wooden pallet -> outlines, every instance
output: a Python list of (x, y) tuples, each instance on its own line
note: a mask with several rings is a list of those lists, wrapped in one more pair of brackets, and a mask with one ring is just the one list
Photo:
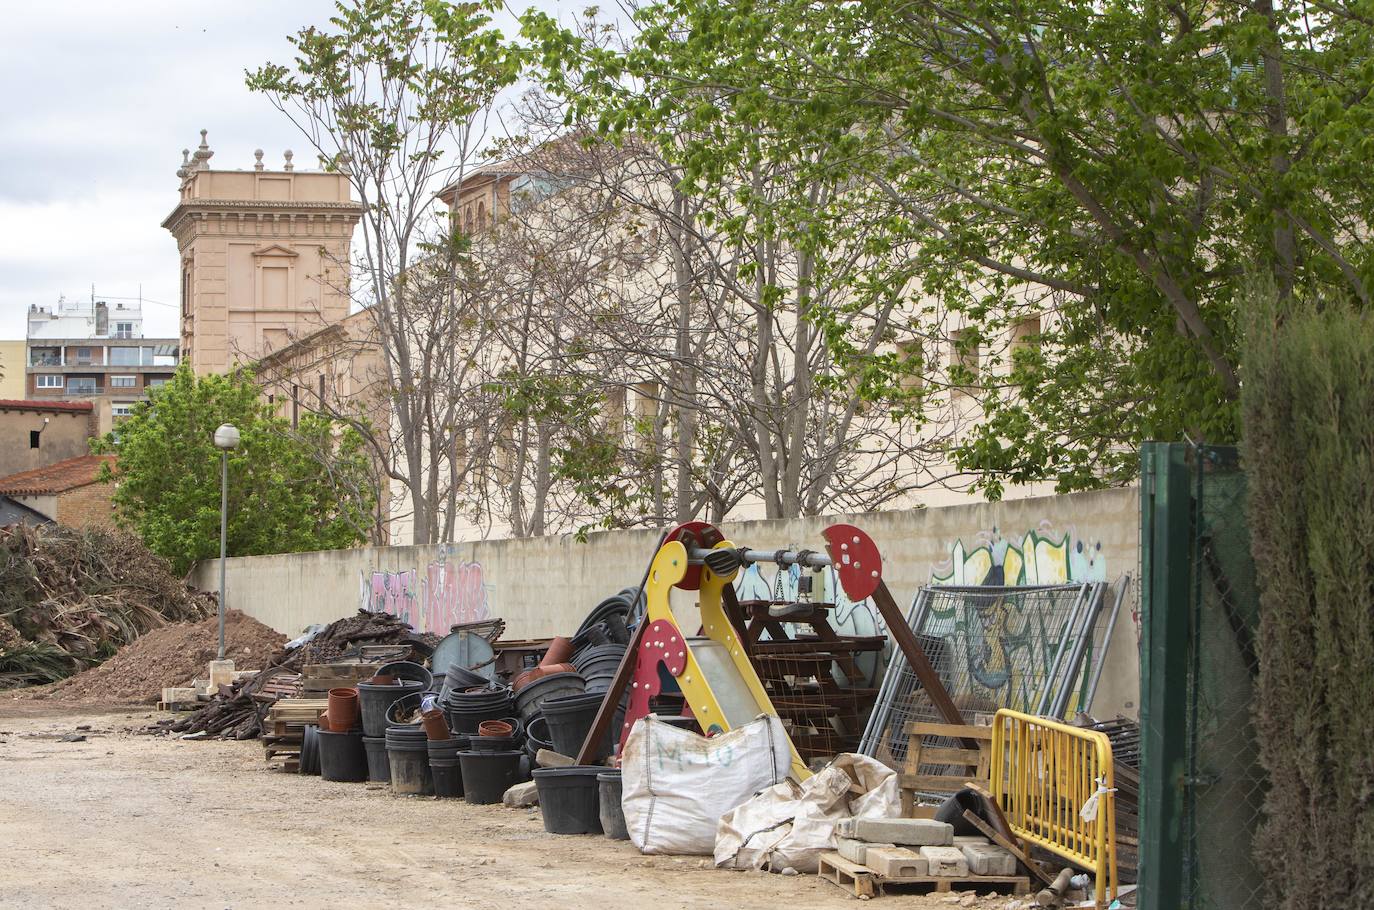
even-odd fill
[(986, 876), (970, 875), (960, 878), (933, 876), (908, 876), (888, 878), (879, 875), (868, 868), (845, 859), (835, 852), (825, 852), (819, 858), (819, 875), (854, 896), (865, 899), (886, 894), (888, 888), (903, 891), (909, 889), (918, 893), (946, 893), (957, 890), (998, 891), (1009, 888), (1013, 894), (1021, 895), (1030, 893), (1030, 881), (1028, 876)]

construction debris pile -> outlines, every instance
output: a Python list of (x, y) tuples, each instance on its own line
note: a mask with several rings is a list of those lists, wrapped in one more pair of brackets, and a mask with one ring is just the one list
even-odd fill
[(171, 623), (198, 620), (212, 613), (216, 603), (214, 595), (191, 588), (171, 573), (169, 565), (128, 533), (98, 529), (80, 530), (54, 524), (35, 527), (17, 523), (0, 529), (0, 688), (35, 685), (63, 679), (104, 660), (149, 631)]
[[(190, 686), (197, 677), (204, 675), (208, 662), (216, 658), (218, 651), (218, 616), (211, 616), (197, 622), (172, 623), (154, 630), (123, 647), (105, 662), (52, 685), (24, 693), (36, 699), (112, 703), (151, 704), (157, 702), (164, 688)], [(253, 670), (266, 667), (285, 642), (285, 636), (237, 610), (228, 610), (225, 619), (226, 654), (242, 670)]]

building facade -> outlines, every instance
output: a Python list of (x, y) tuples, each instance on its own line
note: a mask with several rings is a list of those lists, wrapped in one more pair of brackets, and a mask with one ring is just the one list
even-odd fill
[(112, 499), (114, 485), (101, 479), (104, 468), (114, 464), (114, 456), (85, 454), (32, 470), (0, 477), (0, 494), (57, 523), (78, 528), (115, 528)]
[(213, 170), (208, 163), (212, 155), (203, 130), (197, 151), (183, 150), (179, 203), (162, 224), (176, 239), (180, 256), (181, 351), (198, 376), (223, 372), (239, 364), (252, 362), (346, 318), (349, 314), (348, 265), (352, 231), (362, 209), (351, 197), (346, 173), (296, 170), (289, 150), (281, 170), (267, 170), (261, 149), (251, 170)]
[(27, 397), (26, 351), (27, 343), (23, 338), (12, 340), (0, 340), (0, 399), (22, 399)]
[(93, 299), (75, 302), (61, 297), (54, 307), (32, 305), (28, 313), (25, 370), (25, 398), (45, 400), (107, 400), (115, 417), (125, 416), (146, 391), (170, 380), (178, 361), (178, 341), (173, 338), (145, 338), (141, 305)]
[(44, 401), (0, 399), (0, 476), (39, 469), (58, 462), (88, 454), (90, 450), (90, 439), (102, 432), (100, 409), (91, 401)]

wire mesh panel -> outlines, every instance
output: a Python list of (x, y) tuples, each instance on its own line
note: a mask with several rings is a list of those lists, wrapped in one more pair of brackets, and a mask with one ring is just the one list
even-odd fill
[[(927, 586), (919, 591), (908, 619), (932, 665), (968, 724), (983, 714), (990, 718), (1000, 707), (1037, 714), (1063, 686), (1078, 686), (1092, 646), (1092, 630), (1105, 586), (1098, 584), (1068, 584), (1047, 586)], [(909, 742), (908, 724), (943, 720), (899, 650), (893, 656), (864, 736), (861, 751), (899, 769), (905, 760)], [(1070, 669), (1076, 654), (1080, 666)]]
[(1258, 670), (1254, 639), (1258, 625), (1258, 596), (1245, 516), (1245, 478), (1239, 468), (1234, 449), (1200, 448), (1193, 466), (1195, 474), (1195, 542), (1193, 554), (1193, 648), (1190, 678), (1185, 816), (1188, 833), (1189, 906), (1195, 910), (1241, 910), (1263, 906), (1262, 881), (1253, 860), (1252, 839), (1261, 815), (1265, 786), (1252, 719), (1255, 676)]
[(1245, 514), (1246, 483), (1234, 448), (1151, 443), (1142, 448), (1142, 577), (1146, 584), (1142, 604), (1141, 875), (1140, 906), (1145, 910), (1249, 910), (1265, 906), (1264, 886), (1253, 859), (1253, 838), (1261, 816), (1267, 783), (1259, 765), (1253, 715), (1258, 599)]

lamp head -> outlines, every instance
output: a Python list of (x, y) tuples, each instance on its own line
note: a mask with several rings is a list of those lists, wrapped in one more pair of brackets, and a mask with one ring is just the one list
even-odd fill
[(240, 431), (231, 424), (226, 423), (217, 428), (213, 436), (214, 445), (219, 449), (228, 451), (237, 448), (240, 442)]

